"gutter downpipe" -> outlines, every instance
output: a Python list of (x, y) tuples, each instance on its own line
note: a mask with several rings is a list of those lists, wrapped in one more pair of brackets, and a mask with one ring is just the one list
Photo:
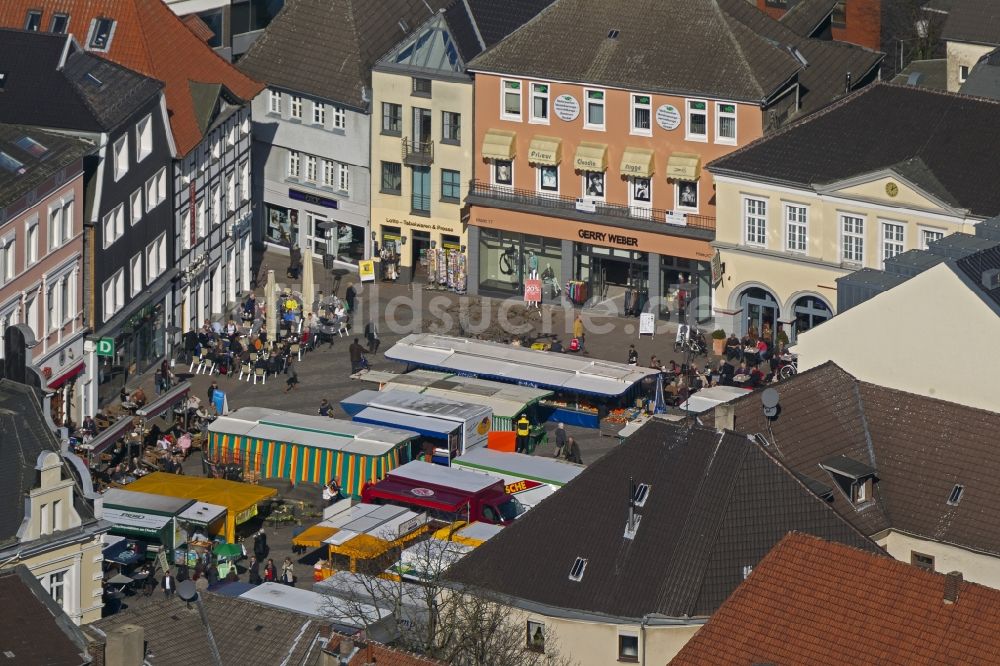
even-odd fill
[(646, 666), (646, 626), (649, 619), (649, 613), (643, 616), (640, 626), (641, 660), (641, 666)]

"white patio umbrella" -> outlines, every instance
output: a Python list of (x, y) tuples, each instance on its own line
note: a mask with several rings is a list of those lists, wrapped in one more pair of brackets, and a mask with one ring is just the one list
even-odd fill
[(302, 297), (303, 301), (302, 305), (303, 315), (312, 310), (315, 295), (314, 288), (313, 263), (313, 253), (308, 246), (303, 250), (302, 293)]
[(265, 290), (266, 322), (266, 333), (268, 342), (271, 343), (277, 338), (277, 319), (279, 310), (277, 306), (277, 288), (274, 270), (268, 270), (267, 280)]

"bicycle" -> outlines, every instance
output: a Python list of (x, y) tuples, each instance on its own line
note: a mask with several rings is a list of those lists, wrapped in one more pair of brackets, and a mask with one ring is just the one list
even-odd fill
[(797, 356), (793, 354), (787, 354), (779, 357), (779, 362), (775, 372), (776, 376), (781, 380), (785, 380), (797, 374)]

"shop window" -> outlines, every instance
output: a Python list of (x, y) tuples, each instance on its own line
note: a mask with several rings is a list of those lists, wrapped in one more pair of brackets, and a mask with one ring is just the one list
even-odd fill
[(537, 174), (538, 180), (537, 185), (538, 191), (544, 194), (558, 194), (559, 190), (559, 171), (558, 166), (548, 165), (539, 165), (537, 168)]
[(297, 235), (297, 211), (290, 211), (285, 208), (268, 204), (266, 208), (266, 217), (267, 221), (266, 234), (268, 241), (285, 246), (289, 246), (298, 242)]
[(696, 141), (707, 141), (707, 127), (708, 123), (707, 102), (703, 100), (687, 100), (686, 106), (687, 110), (686, 139)]
[(501, 118), (508, 120), (521, 121), (521, 82), (512, 80), (502, 80), (501, 113)]
[(512, 187), (513, 183), (513, 163), (509, 160), (494, 160), (492, 170), (493, 184), (508, 187)]
[(585, 128), (605, 130), (605, 92), (602, 90), (585, 90), (586, 97)]
[(605, 178), (606, 174), (603, 172), (597, 172), (585, 171), (582, 176), (583, 180), (583, 187), (584, 197), (603, 200), (605, 197)]
[(699, 183), (690, 181), (677, 181), (675, 185), (676, 195), (676, 208), (683, 211), (690, 211), (697, 212), (699, 209)]
[(549, 88), (548, 84), (538, 83), (531, 83), (531, 113), (530, 122), (545, 124), (549, 124)]
[(652, 134), (651, 115), (652, 117), (651, 104), (651, 97), (646, 95), (635, 95), (631, 95), (632, 117), (631, 133), (634, 134), (647, 136)]
[(381, 164), (381, 183), (380, 192), (387, 194), (401, 195), (401, 164), (397, 163), (383, 161)]

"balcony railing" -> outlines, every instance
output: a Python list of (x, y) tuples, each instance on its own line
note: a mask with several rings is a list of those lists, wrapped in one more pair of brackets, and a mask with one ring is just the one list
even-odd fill
[(540, 209), (550, 209), (559, 216), (582, 220), (602, 221), (612, 218), (626, 222), (634, 222), (636, 228), (649, 229), (651, 225), (663, 227), (666, 232), (675, 232), (687, 229), (711, 232), (715, 230), (716, 217), (668, 210), (608, 203), (571, 197), (544, 194), (531, 190), (516, 189), (475, 180), (470, 183), (469, 197), (486, 199), (492, 203), (507, 204), (500, 207)]
[(434, 148), (433, 141), (416, 141), (405, 137), (402, 141), (402, 161), (409, 166), (427, 166), (433, 163), (434, 159)]

